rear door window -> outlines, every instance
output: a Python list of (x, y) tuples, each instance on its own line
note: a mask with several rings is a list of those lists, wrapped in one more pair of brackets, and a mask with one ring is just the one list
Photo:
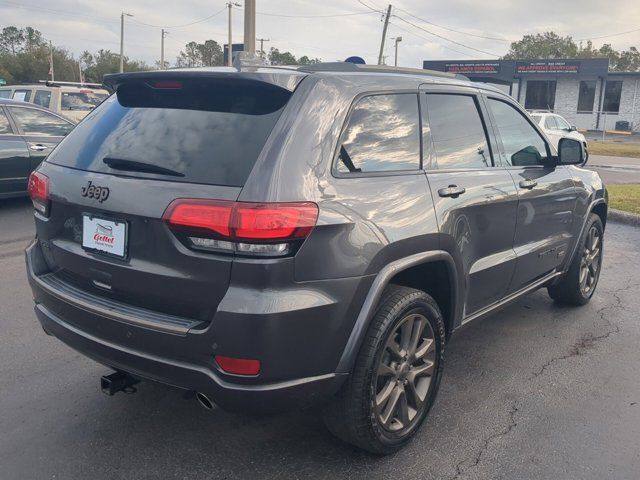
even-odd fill
[(51, 93), (50, 91), (42, 90), (37, 90), (34, 96), (34, 98), (33, 103), (34, 103), (43, 107), (48, 108), (50, 107)]
[[(85, 118), (48, 158), (51, 163), (89, 171), (108, 173), (124, 173), (113, 168), (127, 169), (126, 175), (184, 182), (234, 186), (243, 186), (291, 94), (288, 90), (263, 82), (245, 79), (191, 79), (153, 82), (157, 87), (143, 81), (121, 85), (116, 95), (112, 95)], [(172, 172), (164, 176), (159, 171)]]
[(75, 110), (86, 111), (91, 110), (97, 106), (107, 98), (108, 94), (103, 94), (91, 92), (62, 92), (61, 101), (61, 110)]
[(366, 96), (357, 101), (352, 110), (347, 127), (343, 135), (336, 168), (339, 173), (361, 173), (420, 170), (420, 130), (418, 98), (416, 93), (399, 93)]
[(429, 125), (431, 139), (435, 156), (430, 167), (432, 169), (456, 169), (485, 168), (493, 166), (492, 159), (483, 122), (481, 118), (478, 104), (475, 96), (458, 94), (435, 94), (428, 93), (426, 97), (426, 112), (422, 113), (426, 117), (424, 123)]
[(11, 89), (3, 89), (5, 90), (0, 90), (0, 98), (10, 98), (11, 96)]
[(8, 107), (13, 117), (24, 135), (53, 136), (63, 136), (70, 132), (73, 128), (72, 124), (48, 112), (33, 108), (17, 107)]
[(16, 89), (13, 94), (12, 98), (15, 100), (20, 101), (29, 102), (31, 94), (31, 90), (17, 89)]

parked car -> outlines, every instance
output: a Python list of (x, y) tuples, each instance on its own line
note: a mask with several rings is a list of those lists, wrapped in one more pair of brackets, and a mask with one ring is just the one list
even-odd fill
[(44, 108), (17, 101), (0, 99), (0, 199), (16, 196), (22, 196), (27, 194), (27, 181), (30, 174), (43, 160), (48, 154), (74, 126), (72, 122)]
[(108, 97), (109, 93), (98, 84), (81, 84), (73, 82), (51, 82), (47, 81), (39, 84), (25, 85), (15, 85), (0, 87), (0, 98), (7, 98), (36, 104), (49, 109), (77, 123), (81, 120), (92, 110)]
[(561, 139), (557, 156), (541, 130), (515, 101), (495, 88), (443, 73), (337, 63), (294, 68), (211, 69), (114, 74), (104, 80), (116, 92), (76, 128), (29, 179), (38, 236), (26, 250), (28, 277), (34, 294), (36, 315), (47, 333), (117, 372), (101, 378), (103, 391), (111, 395), (145, 378), (193, 391), (204, 407), (259, 412), (323, 405), (326, 424), (339, 437), (373, 453), (397, 451), (413, 436), (432, 406), (442, 374), (446, 343), (454, 330), (544, 286), (554, 300), (575, 306), (587, 303), (595, 291), (602, 262), (602, 245), (607, 213), (607, 194), (599, 175), (582, 167), (586, 155), (580, 141)]
[(536, 124), (542, 129), (557, 150), (560, 138), (571, 138), (580, 141), (587, 150), (587, 144), (585, 136), (581, 133), (577, 131), (575, 126), (571, 125), (568, 121), (561, 116), (557, 114), (546, 112), (532, 112), (531, 116)]

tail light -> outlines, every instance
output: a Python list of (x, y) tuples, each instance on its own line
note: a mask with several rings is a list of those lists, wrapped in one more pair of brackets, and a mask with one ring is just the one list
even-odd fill
[(44, 216), (48, 216), (50, 203), (49, 196), (49, 177), (39, 172), (35, 171), (30, 174), (28, 182), (28, 193), (32, 201), (35, 210)]
[(310, 202), (286, 203), (255, 203), (192, 199), (177, 199), (171, 203), (162, 217), (192, 248), (207, 250), (232, 251), (241, 254), (263, 256), (283, 256), (291, 254), (309, 234), (315, 225), (318, 217), (318, 206)]

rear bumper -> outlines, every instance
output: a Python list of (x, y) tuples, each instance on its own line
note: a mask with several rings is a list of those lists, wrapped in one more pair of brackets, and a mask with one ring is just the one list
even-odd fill
[[(229, 311), (223, 312), (219, 321), (216, 316), (207, 329), (189, 331), (183, 334), (152, 329), (147, 325), (135, 325), (116, 320), (62, 294), (40, 279), (47, 267), (38, 241), (27, 247), (26, 256), (28, 278), (34, 295), (36, 316), (45, 330), (72, 348), (106, 366), (131, 373), (136, 376), (181, 388), (204, 393), (224, 409), (248, 412), (273, 412), (305, 407), (326, 400), (339, 389), (346, 376), (323, 368), (329, 346), (322, 343), (320, 332), (310, 331), (309, 335), (318, 340), (316, 350), (308, 350), (306, 358), (287, 358), (292, 349), (286, 344), (292, 339), (282, 335), (277, 324), (277, 315), (232, 315)], [(256, 339), (247, 340), (247, 353), (241, 351), (242, 343), (229, 346), (235, 355), (244, 358), (260, 358), (267, 367), (258, 377), (237, 377), (220, 372), (213, 360), (214, 352), (228, 353), (217, 344), (239, 335), (236, 331), (231, 335), (226, 331), (234, 321), (240, 333), (252, 328), (263, 349), (263, 355), (256, 357)], [(314, 305), (296, 313), (300, 316), (299, 323), (331, 312), (330, 305)], [(277, 378), (267, 365), (283, 365), (291, 361), (300, 363)], [(309, 375), (290, 375), (296, 371), (303, 371)], [(341, 348), (333, 348), (339, 357)], [(284, 316), (282, 321), (286, 324), (289, 320)], [(312, 320), (308, 325), (318, 325)]]

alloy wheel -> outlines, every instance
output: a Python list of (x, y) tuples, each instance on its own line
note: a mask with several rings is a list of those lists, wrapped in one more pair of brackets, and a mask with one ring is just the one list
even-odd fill
[(435, 336), (430, 323), (424, 315), (414, 313), (406, 316), (398, 325), (388, 339), (379, 362), (375, 384), (374, 410), (380, 425), (389, 432), (398, 433), (412, 426), (420, 417), (425, 407), (430, 385), (437, 367), (436, 362)]
[(588, 232), (583, 250), (581, 259), (579, 280), (581, 293), (587, 297), (594, 289), (597, 281), (601, 263), (602, 247), (602, 240), (601, 233), (595, 225), (592, 225)]

